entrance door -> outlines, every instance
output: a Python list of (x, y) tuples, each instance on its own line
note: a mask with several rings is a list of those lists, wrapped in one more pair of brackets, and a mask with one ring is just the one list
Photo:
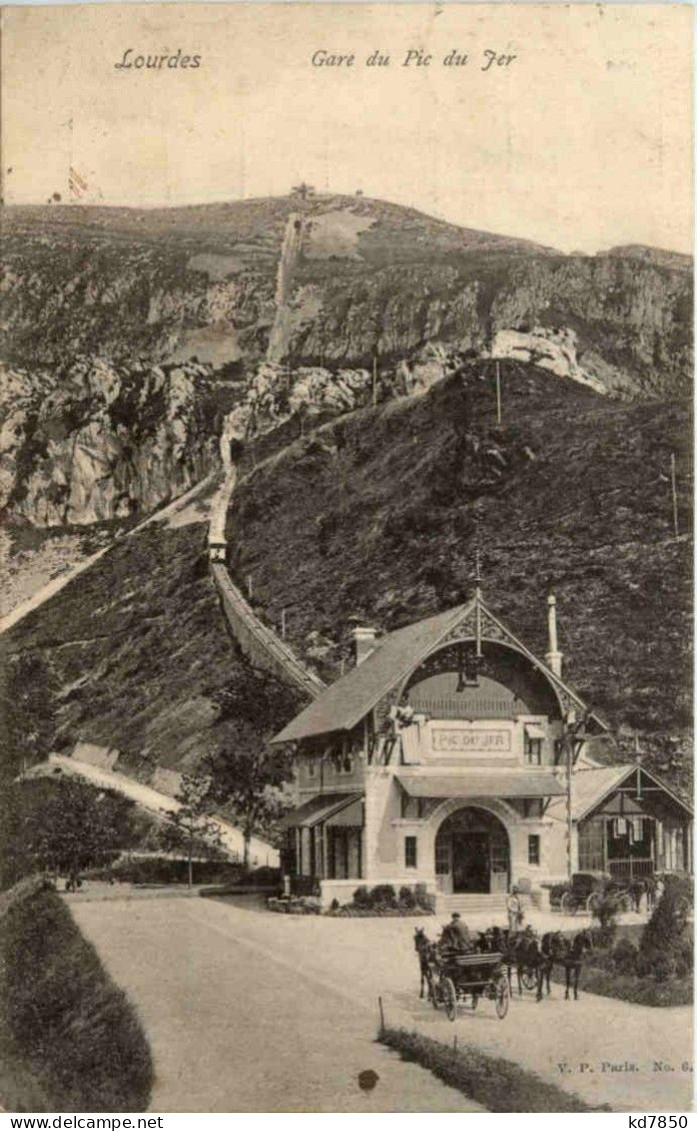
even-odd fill
[(490, 834), (483, 832), (458, 832), (453, 832), (452, 845), (452, 861), (453, 893), (488, 893), (490, 889)]

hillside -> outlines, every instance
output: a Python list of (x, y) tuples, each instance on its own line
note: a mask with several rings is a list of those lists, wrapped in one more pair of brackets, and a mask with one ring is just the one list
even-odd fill
[[(346, 630), (353, 615), (388, 630), (461, 602), (471, 593), (477, 522), (482, 550), (485, 599), (537, 653), (545, 653), (545, 595), (556, 592), (566, 677), (614, 728), (639, 729), (663, 770), (670, 769), (673, 745), (689, 759), (691, 716), (691, 465), (689, 411), (681, 404), (623, 406), (525, 365), (503, 362), (503, 424), (497, 427), (492, 372), (474, 363), (467, 374), (438, 383), (424, 398), (393, 402), (377, 412), (366, 409), (322, 428), (260, 469), (236, 494), (229, 525), (237, 580), (252, 576), (255, 597), (272, 623), (278, 624), (284, 607), (290, 641), (331, 679), (346, 651)], [(677, 455), (681, 538), (672, 537), (670, 452)]]
[[(579, 352), (610, 390), (630, 398), (683, 393), (691, 383), (691, 274), (668, 256), (623, 254), (623, 249), (598, 257), (566, 256), (532, 243), (458, 227), (396, 205), (360, 197), (322, 195), (242, 201), (185, 208), (144, 210), (77, 206), (10, 207), (3, 210), (2, 343), (0, 357), (13, 366), (61, 365), (79, 355), (120, 360), (140, 357), (156, 363), (198, 360), (219, 370), (234, 363), (255, 364), (277, 340), (280, 278), (286, 315), (278, 355), (297, 365), (326, 361), (347, 366), (371, 363), (374, 355), (388, 365), (435, 340), (484, 353), (500, 330), (561, 329), (575, 333)], [(300, 224), (293, 253), (288, 257), (290, 225)]]
[[(0, 709), (5, 729), (3, 759), (19, 767), (22, 755), (38, 761), (52, 750), (69, 754), (80, 739), (122, 751), (117, 769), (168, 791), (166, 780), (157, 781), (158, 768), (191, 772), (203, 759), (233, 741), (237, 747), (249, 740), (247, 728), (229, 719), (222, 719), (212, 696), (233, 681), (239, 693), (253, 700), (273, 681), (247, 664), (228, 634), (208, 568), (205, 523), (194, 520), (187, 525), (154, 523), (116, 544), (111, 551), (65, 589), (0, 637)], [(296, 701), (286, 688), (278, 688), (277, 700), (286, 713)], [(271, 731), (285, 720), (271, 717), (259, 723)]]
[[(285, 608), (289, 642), (328, 679), (336, 675), (348, 653), (348, 631), (354, 615), (387, 630), (455, 604), (469, 596), (478, 518), (487, 603), (534, 649), (545, 652), (545, 595), (556, 592), (566, 677), (621, 736), (638, 728), (651, 763), (685, 788), (691, 772), (691, 536), (673, 537), (668, 470), (672, 450), (677, 453), (681, 530), (690, 524), (691, 473), (688, 412), (683, 405), (621, 405), (529, 366), (502, 362), (504, 424), (496, 426), (492, 377), (480, 366), (435, 384), (426, 395), (357, 410), (274, 452), (274, 436), (244, 462), (249, 477), (239, 487), (229, 521), (234, 572), (243, 585), (251, 575), (257, 613), (278, 629)], [(232, 717), (221, 720), (215, 694), (232, 681), (253, 701), (267, 680), (243, 659), (227, 634), (206, 561), (206, 527), (194, 510), (185, 524), (155, 523), (119, 543), (84, 575), (2, 637), (6, 680), (2, 699), (13, 704), (14, 731), (38, 731), (40, 745), (69, 752), (79, 739), (121, 749), (120, 768), (144, 781), (155, 781), (159, 767), (190, 770), (215, 748), (249, 740), (245, 724)], [(263, 721), (270, 732), (296, 708), (278, 688), (279, 717)], [(29, 677), (36, 692), (23, 700), (20, 690)]]
[[(298, 196), (149, 211), (57, 205), (3, 210), (0, 496), (10, 526), (1, 546), (15, 593), (86, 555), (218, 467), (220, 429), (235, 414), (252, 433), (230, 519), (233, 570), (243, 586), (251, 575), (258, 612), (276, 627), (285, 608), (290, 642), (329, 679), (341, 669), (350, 616), (360, 616), (388, 629), (462, 601), (470, 593), (476, 526), (483, 551), (486, 600), (535, 649), (544, 652), (544, 600), (549, 588), (557, 592), (567, 678), (621, 734), (640, 729), (653, 763), (684, 785), (690, 756), (691, 499), (692, 261), (649, 247), (617, 247), (598, 257), (566, 256), (532, 243), (460, 228), (395, 205), (360, 197)], [(205, 526), (200, 512), (185, 525), (158, 524), (117, 540), (104, 558), (2, 638), (8, 668), (2, 697), (16, 735), (29, 733), (37, 754), (84, 740), (120, 749), (125, 770), (149, 782), (160, 768), (189, 769), (222, 744), (248, 740), (238, 719), (220, 718), (215, 695), (232, 679), (253, 699), (259, 675), (243, 660), (225, 631), (205, 559)], [(672, 535), (670, 453), (677, 456), (680, 538)], [(503, 423), (495, 425), (493, 379), (498, 365), (503, 389)], [(22, 697), (28, 678), (42, 694)]]

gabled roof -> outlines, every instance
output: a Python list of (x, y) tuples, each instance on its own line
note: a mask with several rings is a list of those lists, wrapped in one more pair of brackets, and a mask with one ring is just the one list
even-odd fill
[[(632, 762), (578, 770), (572, 777), (572, 819), (578, 821), (585, 818), (637, 771), (637, 763)], [(677, 804), (692, 815), (692, 808), (684, 801), (662, 780), (655, 774), (641, 765), (642, 778), (646, 777), (662, 789)], [(553, 815), (553, 810), (559, 806), (563, 809), (566, 804), (552, 801), (548, 809), (548, 814)]]
[(280, 732), (272, 741), (278, 743), (340, 731), (350, 731), (394, 685), (401, 681), (473, 605), (473, 601), (466, 605), (460, 606), (400, 629), (384, 637), (375, 650), (359, 665), (351, 669), (323, 692)]
[[(503, 641), (518, 651), (545, 676), (558, 693), (563, 692), (583, 713), (586, 709), (584, 703), (550, 668), (531, 652), (490, 612), (478, 593), (468, 603), (407, 626), (386, 636), (374, 651), (358, 666), (351, 669), (317, 697), (273, 739), (274, 744), (352, 730), (384, 696), (397, 685), (454, 629), (474, 614), (480, 619), (483, 640)], [(600, 719), (592, 714), (591, 719), (602, 730), (607, 729)], [(487, 625), (493, 630), (493, 637), (487, 636)], [(470, 626), (464, 635), (472, 635)]]

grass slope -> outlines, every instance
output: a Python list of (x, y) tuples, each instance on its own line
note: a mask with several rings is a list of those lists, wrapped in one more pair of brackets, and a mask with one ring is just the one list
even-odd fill
[(420, 1064), (444, 1082), (485, 1107), (489, 1112), (552, 1112), (557, 1113), (603, 1111), (611, 1110), (607, 1105), (592, 1107), (576, 1095), (543, 1081), (540, 1077), (509, 1060), (488, 1055), (469, 1043), (453, 1048), (415, 1032), (410, 1033), (403, 1029), (383, 1029), (378, 1038), (379, 1042), (399, 1052), (403, 1060)]
[(546, 594), (556, 592), (566, 677), (613, 727), (639, 728), (650, 743), (654, 764), (668, 770), (676, 749), (682, 746), (686, 764), (671, 770), (686, 785), (691, 711), (691, 537), (673, 538), (669, 472), (671, 451), (677, 454), (680, 529), (689, 529), (691, 489), (690, 420), (687, 408), (678, 404), (619, 405), (578, 386), (514, 362), (502, 367), (504, 422), (496, 426), (493, 380), (476, 369), (465, 381), (454, 379), (434, 387), (426, 397), (363, 410), (327, 426), (256, 471), (235, 495), (229, 529), (237, 578), (253, 577), (255, 597), (271, 623), (279, 624), (284, 607), (290, 642), (301, 652), (310, 648), (309, 634), (317, 631), (337, 645), (327, 653), (322, 673), (331, 678), (345, 652), (345, 630), (352, 615), (390, 630), (458, 603), (471, 594), (476, 525), (479, 520), (486, 599), (497, 614), (538, 654), (546, 652)]
[(0, 638), (4, 683), (2, 698), (15, 731), (36, 729), (36, 697), (23, 701), (21, 685), (26, 670), (45, 683), (46, 715), (41, 749), (71, 751), (78, 739), (117, 748), (123, 753), (118, 766), (142, 780), (149, 780), (157, 766), (191, 771), (204, 756), (242, 737), (234, 719), (222, 719), (210, 696), (233, 680), (253, 698), (258, 681), (267, 679), (244, 660), (228, 633), (208, 570), (205, 523), (194, 523), (174, 529), (155, 523), (119, 543), (93, 567)]
[(0, 897), (0, 1048), (3, 1065), (0, 1075), (1, 1097), (7, 1109), (18, 1111), (144, 1111), (147, 1107), (154, 1075), (149, 1048), (139, 1021), (124, 993), (115, 986), (103, 968), (93, 947), (83, 938), (64, 903), (54, 892), (42, 890), (41, 881), (27, 880)]

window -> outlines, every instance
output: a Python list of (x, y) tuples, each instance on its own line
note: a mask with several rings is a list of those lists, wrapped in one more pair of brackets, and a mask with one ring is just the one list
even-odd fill
[(338, 760), (337, 767), (339, 773), (350, 774), (353, 769), (353, 759), (351, 755), (347, 754)]
[(540, 837), (536, 834), (528, 835), (528, 863), (532, 865), (540, 865)]
[(537, 738), (526, 736), (525, 759), (528, 764), (541, 765), (542, 740)]
[(316, 763), (314, 758), (310, 757), (307, 762), (308, 777), (312, 778), (315, 777), (316, 769)]
[(414, 836), (407, 836), (405, 839), (405, 866), (409, 868), (417, 868), (417, 838)]
[(578, 849), (579, 871), (603, 871), (605, 867), (605, 822), (601, 817), (581, 823), (578, 829)]
[(435, 844), (435, 870), (437, 875), (448, 875), (450, 871), (450, 846), (449, 839), (445, 837), (437, 836)]

